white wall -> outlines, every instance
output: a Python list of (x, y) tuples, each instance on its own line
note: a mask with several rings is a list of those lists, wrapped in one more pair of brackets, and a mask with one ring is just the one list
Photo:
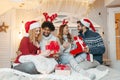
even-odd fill
[(108, 8), (108, 14), (109, 12), (108, 21), (108, 39), (109, 43), (108, 46), (110, 47), (108, 47), (111, 61), (112, 65), (112, 67), (120, 71), (120, 66), (119, 68), (120, 64), (120, 60), (117, 60), (116, 57), (116, 38), (115, 34), (116, 36), (115, 27), (115, 13), (120, 13), (120, 7), (115, 7), (117, 8)]
[[(104, 55), (105, 58), (108, 58), (109, 56), (107, 47), (108, 48), (108, 40), (107, 40), (107, 34), (108, 32), (107, 32), (107, 8), (104, 6), (104, 0), (97, 0), (95, 1), (95, 5), (92, 7), (92, 10), (89, 12), (88, 16), (93, 21), (101, 27), (101, 33), (100, 33), (103, 36), (104, 42), (106, 47), (106, 51)], [(102, 33), (102, 32), (104, 32)], [(103, 33), (105, 33), (103, 34)]]
[(15, 56), (12, 54), (14, 54), (13, 50), (14, 52), (14, 46), (13, 48), (14, 44), (14, 43), (13, 39), (14, 40), (11, 31), (12, 33), (12, 27), (16, 26), (15, 25), (14, 22), (15, 24), (15, 17), (14, 16), (15, 10), (13, 10), (15, 9), (11, 10), (0, 16), (0, 26), (4, 21), (6, 26), (7, 25), (10, 27), (8, 28), (6, 33), (4, 32), (0, 32), (0, 67), (10, 67), (10, 61), (12, 56)]
[(114, 1), (115, 0), (104, 0), (105, 2), (105, 6), (109, 5), (110, 3)]

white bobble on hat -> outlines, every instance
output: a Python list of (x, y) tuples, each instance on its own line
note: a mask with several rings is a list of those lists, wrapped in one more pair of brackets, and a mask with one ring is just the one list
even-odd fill
[(28, 32), (28, 31), (33, 29), (36, 28), (40, 27), (40, 23), (37, 21), (29, 21), (25, 23), (25, 29), (27, 34)]
[(83, 19), (80, 20), (83, 25), (89, 28), (90, 25), (91, 24)]
[(36, 28), (40, 27), (40, 23), (39, 22), (35, 22), (31, 24), (30, 25), (30, 30)]
[(82, 19), (80, 20), (83, 25), (89, 28), (90, 28), (95, 32), (96, 31), (95, 28), (90, 20), (85, 18), (86, 19)]

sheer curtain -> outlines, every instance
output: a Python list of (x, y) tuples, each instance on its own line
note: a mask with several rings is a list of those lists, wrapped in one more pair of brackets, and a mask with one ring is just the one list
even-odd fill
[(65, 12), (70, 13), (76, 16), (76, 13), (78, 17), (79, 15), (79, 18), (82, 17), (86, 16), (89, 11), (90, 10), (92, 5), (95, 1), (96, 0), (41, 0), (39, 1), (40, 3), (40, 7), (39, 5), (38, 9), (41, 14), (44, 12), (53, 13), (57, 12), (57, 13), (61, 12)]

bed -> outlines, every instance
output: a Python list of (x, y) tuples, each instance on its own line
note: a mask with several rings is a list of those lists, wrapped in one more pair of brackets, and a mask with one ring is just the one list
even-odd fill
[(109, 69), (109, 71), (107, 75), (100, 79), (101, 80), (120, 80), (120, 72), (116, 70), (106, 66), (102, 65), (101, 65), (96, 68), (99, 68), (104, 70), (105, 69)]
[[(71, 75), (67, 76), (61, 75), (56, 75), (55, 73), (47, 74), (42, 74), (32, 75), (16, 70), (9, 68), (0, 68), (0, 80), (92, 80), (88, 78), (84, 76), (83, 76), (79, 73), (74, 72), (76, 71), (72, 71)], [(117, 71), (113, 69), (103, 65), (100, 65), (95, 68), (90, 69), (87, 71), (92, 72), (94, 72), (96, 76), (96, 79), (94, 80), (120, 80), (120, 72)]]

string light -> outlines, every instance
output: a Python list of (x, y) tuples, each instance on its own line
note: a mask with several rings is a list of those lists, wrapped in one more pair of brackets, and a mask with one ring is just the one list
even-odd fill
[(24, 32), (25, 34), (24, 25), (24, 21), (22, 21), (20, 25), (19, 34), (18, 35), (19, 39), (22, 39)]

